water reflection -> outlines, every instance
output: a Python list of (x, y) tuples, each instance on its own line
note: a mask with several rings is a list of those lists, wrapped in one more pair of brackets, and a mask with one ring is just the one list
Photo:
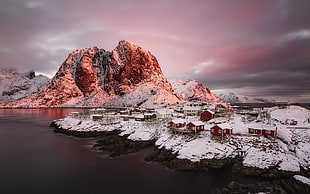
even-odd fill
[(15, 115), (15, 116), (18, 115), (25, 117), (36, 117), (38, 116), (46, 118), (52, 120), (61, 118), (68, 115), (71, 112), (85, 112), (90, 110), (88, 109), (84, 109), (66, 108), (40, 108), (36, 109), (0, 109), (0, 114), (4, 116)]

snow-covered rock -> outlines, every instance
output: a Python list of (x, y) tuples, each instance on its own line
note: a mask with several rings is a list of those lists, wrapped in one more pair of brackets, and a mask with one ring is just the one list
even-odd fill
[(305, 177), (300, 175), (294, 175), (294, 178), (299, 181), (310, 186), (310, 178)]
[(41, 75), (36, 76), (34, 71), (32, 71), (25, 73), (20, 73), (15, 70), (8, 70), (0, 69), (0, 104), (2, 103), (6, 103), (18, 100), (28, 96), (40, 90), (48, 83), (49, 79), (48, 77)]
[(247, 96), (236, 95), (236, 94), (231, 92), (227, 94), (220, 93), (222, 94), (217, 94), (220, 98), (227, 102), (234, 104), (235, 103), (268, 103), (272, 102), (266, 99), (258, 98), (254, 98)]
[(222, 99), (212, 93), (209, 88), (204, 85), (205, 84), (200, 83), (195, 80), (186, 80), (186, 81), (179, 79), (175, 79), (171, 78), (169, 80), (174, 90), (179, 97), (181, 99), (185, 101), (195, 100), (204, 101), (220, 102), (224, 102)]

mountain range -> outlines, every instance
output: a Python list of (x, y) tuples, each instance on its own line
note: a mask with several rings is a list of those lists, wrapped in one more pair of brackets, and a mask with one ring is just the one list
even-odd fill
[(238, 95), (234, 93), (231, 92), (227, 94), (220, 93), (222, 94), (217, 94), (217, 96), (218, 96), (226, 102), (233, 103), (231, 104), (240, 103), (270, 103), (274, 102), (266, 99), (260, 98), (255, 98), (247, 96)]
[[(156, 103), (167, 104), (172, 104), (183, 103), (186, 99), (183, 94), (177, 94), (178, 89), (174, 89), (171, 84), (163, 74), (159, 64), (155, 56), (148, 51), (129, 41), (125, 40), (121, 40), (116, 48), (111, 51), (107, 51), (97, 47), (93, 47), (82, 49), (78, 49), (72, 52), (63, 63), (55, 75), (49, 82), (44, 81), (37, 87), (26, 94), (15, 99), (2, 101), (2, 107), (56, 107), (79, 106), (93, 106), (105, 104), (113, 106), (147, 105)], [(203, 86), (197, 82), (190, 81), (192, 89), (196, 90), (187, 98), (200, 98), (204, 100), (209, 100), (222, 102), (222, 100), (214, 96), (207, 87)], [(31, 86), (36, 84), (29, 83)], [(21, 79), (27, 79), (22, 76)], [(196, 83), (197, 87), (193, 87)]]
[(0, 107), (71, 107), (94, 106), (100, 106), (104, 104), (108, 106), (148, 106), (151, 104), (181, 104), (187, 101), (203, 101), (224, 103), (223, 96), (218, 97), (212, 93), (208, 87), (194, 80), (189, 80), (185, 81), (177, 79), (172, 79), (168, 80), (164, 75), (155, 56), (148, 51), (128, 40), (121, 40), (116, 47), (111, 51), (96, 47), (91, 47), (83, 49), (78, 49), (70, 53), (67, 58), (62, 64), (52, 79), (42, 76), (36, 76), (34, 72), (20, 73), (10, 70), (0, 70)]

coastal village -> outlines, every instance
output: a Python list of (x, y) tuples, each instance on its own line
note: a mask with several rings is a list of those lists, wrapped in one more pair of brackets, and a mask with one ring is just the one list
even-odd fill
[[(171, 133), (190, 134), (195, 134), (203, 131), (207, 131), (214, 136), (254, 136), (277, 137), (277, 123), (294, 126), (298, 124), (298, 121), (294, 119), (279, 120), (275, 118), (271, 118), (270, 111), (276, 108), (279, 109), (286, 109), (290, 107), (289, 104), (281, 103), (272, 108), (254, 108), (234, 106), (230, 106), (226, 104), (212, 104), (212, 106), (198, 103), (188, 103), (184, 105), (171, 106), (163, 108), (108, 108), (110, 109), (102, 108), (92, 109), (88, 112), (84, 113), (75, 112), (71, 112), (69, 116), (75, 118), (83, 118), (88, 117), (92, 120), (103, 125), (120, 124), (121, 122), (126, 125), (126, 121), (134, 121), (150, 125), (153, 123), (159, 123), (167, 128)], [(310, 118), (302, 124), (306, 122), (310, 123)]]
[(102, 108), (92, 109), (85, 112), (71, 112), (68, 117), (53, 121), (56, 125), (64, 130), (83, 132), (87, 133), (97, 131), (112, 131), (117, 130), (122, 131), (117, 135), (124, 136), (131, 141), (155, 141), (155, 146), (159, 149), (166, 149), (177, 155), (177, 158), (197, 162), (207, 159), (241, 158), (243, 166), (267, 169), (273, 167), (279, 170), (295, 172), (297, 176), (301, 169), (310, 169), (310, 111), (297, 105), (282, 104), (269, 108), (256, 108), (229, 106), (228, 107), (221, 104), (203, 105), (195, 103), (190, 103), (185, 105), (176, 105), (167, 107), (155, 108), (124, 108), (112, 109)]

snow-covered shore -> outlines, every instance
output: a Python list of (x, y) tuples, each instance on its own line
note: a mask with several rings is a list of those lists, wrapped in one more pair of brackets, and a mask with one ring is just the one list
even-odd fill
[[(190, 134), (172, 133), (166, 126), (167, 122), (159, 121), (145, 122), (132, 120), (124, 121), (118, 118), (116, 123), (108, 124), (102, 121), (95, 121), (88, 117), (81, 118), (70, 116), (54, 121), (59, 128), (70, 131), (89, 132), (112, 131), (116, 129), (121, 131), (118, 135), (125, 136), (129, 139), (135, 141), (155, 141), (155, 145), (160, 149), (165, 149), (170, 151), (179, 159), (188, 160), (192, 162), (198, 162), (202, 160), (218, 160), (230, 158), (238, 158), (245, 167), (252, 167), (262, 169), (276, 168), (277, 170), (294, 172), (298, 173), (302, 170), (309, 170), (310, 166), (310, 127), (307, 119), (309, 119), (309, 111), (303, 108), (295, 106), (292, 106), (286, 109), (281, 109), (275, 108), (269, 110), (270, 115), (269, 124), (274, 124), (277, 128), (278, 137), (272, 137), (241, 135), (243, 136), (235, 135), (224, 137), (213, 137), (208, 130), (195, 134)], [(244, 122), (241, 115), (233, 114), (227, 122), (233, 127), (234, 131), (240, 134), (246, 134), (248, 126), (254, 123)], [(284, 124), (288, 119), (293, 119), (299, 123), (293, 126)], [(205, 124), (205, 129), (210, 129), (212, 125), (210, 121)], [(189, 120), (194, 118), (190, 117)]]

